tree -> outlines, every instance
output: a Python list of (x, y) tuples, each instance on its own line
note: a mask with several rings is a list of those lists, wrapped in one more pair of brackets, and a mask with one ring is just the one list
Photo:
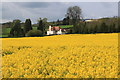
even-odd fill
[(13, 20), (13, 27), (11, 29), (9, 36), (12, 37), (20, 37), (25, 36), (23, 29), (21, 27), (20, 21), (21, 23), (21, 21), (17, 19), (18, 20)]
[(97, 33), (98, 31), (98, 26), (96, 24), (94, 28), (94, 33)]
[(76, 6), (72, 6), (74, 7), (69, 7), (67, 10), (66, 19), (68, 16), (70, 20), (71, 19), (72, 20), (72, 24), (74, 24), (81, 19), (82, 16), (81, 15), (82, 12), (80, 7)]
[(32, 30), (31, 20), (30, 19), (26, 19), (24, 27), (24, 32), (26, 33), (31, 30)]
[(10, 28), (12, 23), (13, 22), (5, 22), (7, 23), (2, 23), (2, 26), (8, 28)]
[(47, 21), (47, 18), (42, 18), (44, 19), (40, 18), (38, 21), (38, 28), (37, 29), (42, 31), (43, 36), (45, 33), (45, 29)]
[[(66, 18), (66, 22), (68, 22), (69, 25), (70, 23), (73, 24), (74, 28), (73, 26), (73, 32), (77, 33), (81, 33), (82, 31), (80, 29), (83, 29), (81, 25), (79, 24), (81, 17), (82, 12), (80, 7), (78, 6), (72, 6), (74, 7), (69, 7), (67, 10)], [(67, 19), (68, 19), (69, 20), (67, 20)], [(81, 28), (79, 28), (79, 27), (80, 27)], [(80, 30), (80, 31), (79, 32), (79, 30)]]
[(43, 20), (42, 18), (43, 22), (47, 22), (47, 18), (43, 18)]
[(115, 23), (113, 23), (111, 27), (112, 27), (112, 32), (116, 32)]
[(38, 20), (38, 28), (36, 29), (43, 31), (43, 26), (44, 28), (43, 23), (43, 22), (41, 18)]
[(57, 22), (57, 26), (60, 25), (60, 22), (58, 18)]
[(108, 27), (105, 22), (103, 22), (100, 27), (101, 28), (101, 32), (108, 32)]
[(74, 33), (79, 33), (83, 34), (85, 32), (83, 31), (87, 31), (85, 30), (86, 28), (86, 23), (82, 22), (80, 22), (75, 24), (74, 23), (73, 32)]
[(63, 20), (63, 25), (67, 25), (67, 21), (65, 17)]
[[(117, 30), (118, 28), (118, 32), (120, 32), (120, 17), (118, 17), (118, 23), (117, 21), (118, 26)], [(119, 3), (120, 5), (120, 2)]]
[(68, 15), (67, 17), (63, 19), (63, 25), (70, 25), (71, 21)]

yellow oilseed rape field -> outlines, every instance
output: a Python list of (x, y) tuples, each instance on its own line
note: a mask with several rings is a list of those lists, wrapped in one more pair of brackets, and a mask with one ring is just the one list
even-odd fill
[(118, 36), (117, 32), (112, 34), (78, 34), (60, 35), (41, 37), (35, 37), (15, 38), (2, 38), (2, 77), (5, 78), (117, 78), (119, 74), (118, 69)]

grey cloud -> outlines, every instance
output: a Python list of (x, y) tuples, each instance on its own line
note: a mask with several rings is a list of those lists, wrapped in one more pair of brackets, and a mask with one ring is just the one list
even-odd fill
[(62, 7), (62, 3), (58, 2), (13, 2), (13, 4), (15, 4), (21, 7), (30, 8), (47, 8), (51, 6), (56, 6), (54, 5), (58, 6), (56, 5), (61, 5)]
[(68, 7), (71, 6), (76, 6), (74, 5), (80, 6), (83, 12), (83, 16), (89, 18), (96, 18), (106, 16), (116, 16), (117, 14), (117, 10), (116, 12), (117, 7), (116, 3), (106, 3), (102, 2), (104, 3), (96, 2), (73, 2), (75, 3), (71, 2), (66, 3), (64, 2), (10, 2), (12, 3), (8, 2), (7, 3), (3, 3), (2, 11), (3, 15), (3, 19), (9, 20), (8, 19), (12, 20), (17, 18), (23, 21), (25, 21), (26, 18), (30, 18), (33, 22), (36, 22), (39, 17), (45, 18), (44, 17), (48, 18), (48, 21), (54, 21), (58, 19), (63, 19), (65, 17), (65, 13), (66, 13)]
[(120, 0), (118, 3), (118, 15), (120, 18)]
[(47, 2), (17, 2), (13, 3), (15, 4), (22, 7), (31, 8), (44, 8), (49, 7), (50, 4)]
[[(4, 19), (9, 19), (22, 18), (21, 16), (21, 12), (19, 8), (20, 7), (18, 7), (15, 5), (11, 3), (3, 3), (2, 6), (2, 11), (3, 9), (2, 14), (3, 14), (2, 17)], [(9, 4), (9, 5), (8, 6), (8, 4)]]

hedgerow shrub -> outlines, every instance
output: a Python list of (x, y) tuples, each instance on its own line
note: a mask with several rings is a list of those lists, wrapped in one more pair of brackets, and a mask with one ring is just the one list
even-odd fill
[(29, 30), (27, 34), (26, 32), (26, 36), (29, 37), (36, 37), (43, 36), (42, 33), (42, 31), (40, 30), (30, 30), (30, 32)]

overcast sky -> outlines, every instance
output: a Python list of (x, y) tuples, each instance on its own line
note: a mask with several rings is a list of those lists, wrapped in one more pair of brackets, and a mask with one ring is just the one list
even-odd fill
[(0, 8), (0, 12), (2, 12), (2, 22), (4, 22), (11, 21), (15, 19), (19, 19), (23, 22), (26, 20), (24, 19), (30, 18), (34, 24), (35, 23), (36, 23), (38, 18), (40, 17), (49, 19), (47, 20), (49, 21), (55, 21), (59, 19), (61, 20), (65, 17), (65, 13), (66, 13), (68, 7), (73, 6), (79, 6), (82, 10), (82, 14), (84, 18), (92, 18), (94, 19), (102, 17), (106, 17), (117, 16), (118, 14), (118, 3), (116, 2), (3, 2), (2, 5), (2, 11)]

